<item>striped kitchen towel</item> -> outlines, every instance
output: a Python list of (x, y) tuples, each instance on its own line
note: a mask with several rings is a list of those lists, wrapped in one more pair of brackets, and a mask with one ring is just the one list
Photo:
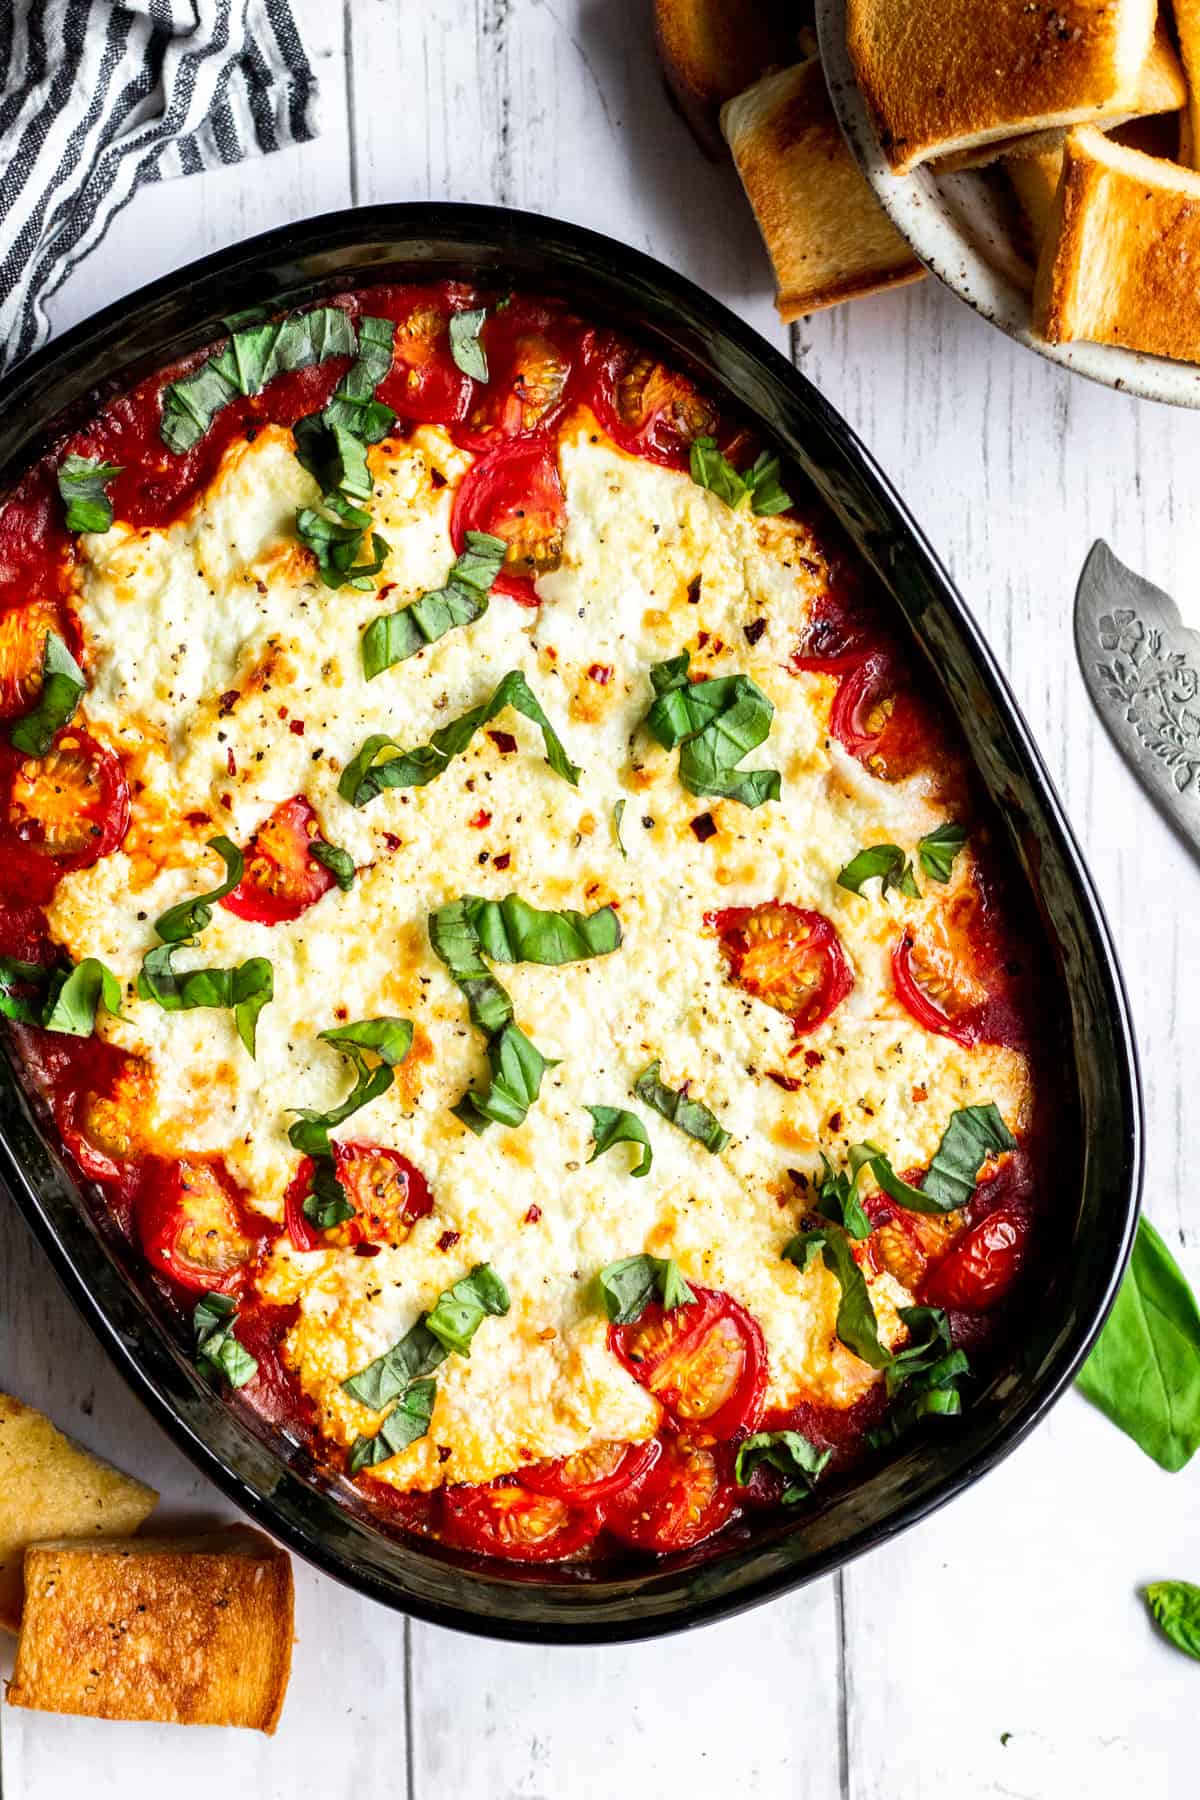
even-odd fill
[(317, 84), (287, 0), (0, 0), (0, 372), (16, 363), (49, 337), (45, 303), (104, 236), (110, 221), (142, 184), (229, 163), (315, 137)]

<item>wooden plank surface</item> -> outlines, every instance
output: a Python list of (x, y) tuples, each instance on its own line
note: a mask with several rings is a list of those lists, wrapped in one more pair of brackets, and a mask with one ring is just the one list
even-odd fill
[[(1200, 1578), (1200, 1476), (1165, 1477), (1074, 1395), (998, 1472), (927, 1525), (827, 1582), (740, 1619), (657, 1645), (576, 1651), (497, 1646), (404, 1622), (299, 1566), (298, 1643), (292, 1691), (278, 1737), (101, 1725), (0, 1711), (0, 1787), (9, 1800), (52, 1800), (83, 1783), (96, 1800), (241, 1788), (265, 1798), (315, 1791), (332, 1800), (389, 1792), (424, 1800), (473, 1791), (508, 1800), (593, 1800), (629, 1788), (811, 1800), (959, 1800), (994, 1794), (1049, 1800), (1191, 1796), (1193, 1667), (1152, 1637), (1135, 1588), (1164, 1573)], [(1139, 796), (1090, 711), (1071, 653), (1070, 600), (1079, 565), (1096, 534), (1166, 587), (1200, 625), (1200, 527), (1193, 502), (1200, 420), (1086, 386), (1010, 345), (932, 283), (804, 322), (792, 336), (798, 364), (846, 415), (899, 486), (984, 624), (1032, 724), (1082, 840), (1121, 947), (1145, 1062), (1151, 1213), (1200, 1281), (1200, 1205), (1188, 1176), (1200, 1152), (1200, 1110), (1192, 1102), (1192, 1022), (1200, 1009), (1200, 951), (1191, 924), (1196, 866)], [(648, 250), (718, 294), (779, 345), (767, 268), (732, 174), (705, 163), (664, 101), (641, 0), (438, 0), (398, 9), (390, 0), (304, 0), (299, 13), (323, 83), (320, 143), (139, 195), (58, 299), (59, 327), (186, 259), (275, 223), (354, 201), (425, 198), (490, 201), (574, 219)], [(47, 1407), (62, 1425), (160, 1485), (171, 1517), (223, 1515), (229, 1510), (168, 1444), (107, 1368), (5, 1204), (0, 1201), (0, 1383)]]

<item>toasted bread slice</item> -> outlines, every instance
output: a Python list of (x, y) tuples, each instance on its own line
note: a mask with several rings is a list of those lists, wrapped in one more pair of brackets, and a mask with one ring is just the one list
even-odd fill
[(772, 0), (748, 5), (745, 0), (655, 0), (655, 23), (658, 48), (668, 85), (689, 125), (707, 152), (716, 159), (724, 156), (725, 148), (719, 124), (720, 108), (770, 68), (795, 62), (798, 51), (798, 34), (810, 9)]
[(1189, 95), (1181, 131), (1180, 160), (1190, 167), (1200, 166), (1197, 161), (1200, 150), (1200, 0), (1174, 0), (1174, 16)]
[(877, 120), (882, 146), (893, 168), (902, 174), (932, 158), (945, 158), (986, 144), (1132, 111), (1141, 71), (1151, 51), (1158, 0), (1057, 0), (1054, 6), (1021, 0), (847, 0), (848, 43), (859, 84)]
[(839, 302), (919, 278), (923, 270), (876, 201), (845, 144), (832, 109), (819, 59), (815, 58), (765, 78), (724, 106), (722, 125), (774, 267), (777, 285), (776, 306), (786, 322)]
[[(1138, 119), (1179, 112), (1187, 105), (1188, 91), (1182, 65), (1165, 27), (1160, 20), (1156, 28), (1150, 51), (1140, 73), (1135, 91), (1128, 100), (1098, 113), (1089, 121), (1108, 131)], [(1069, 127), (1060, 125), (974, 146), (937, 159), (935, 167), (943, 173), (987, 165), (1001, 157), (1029, 156), (1060, 150)]]
[(8, 1702), (30, 1708), (113, 1719), (241, 1726), (275, 1732), (289, 1677), (293, 1635), (293, 1587), (290, 1557), (263, 1535), (243, 1526), (192, 1538), (107, 1540), (84, 1544), (63, 1540), (29, 1547), (25, 1559), (26, 1599)]
[(118, 1537), (135, 1532), (158, 1502), (157, 1491), (116, 1470), (61, 1434), (46, 1416), (8, 1395), (0, 1394), (0, 1624), (15, 1632), (19, 1625), (22, 1601), (22, 1562), (27, 1543), (52, 1536), (86, 1537), (92, 1535)]
[(1027, 226), (1035, 257), (1039, 252), (1054, 209), (1054, 203), (1063, 163), (1063, 150), (1059, 148), (1031, 155), (1019, 155), (1006, 162), (1005, 169), (1014, 190)]
[(1034, 328), (1051, 343), (1086, 338), (1184, 361), (1200, 361), (1200, 310), (1196, 304), (1196, 270), (1200, 263), (1200, 175), (1116, 143), (1093, 128), (1080, 128), (1066, 140), (1063, 174), (1040, 260), (1034, 299)]

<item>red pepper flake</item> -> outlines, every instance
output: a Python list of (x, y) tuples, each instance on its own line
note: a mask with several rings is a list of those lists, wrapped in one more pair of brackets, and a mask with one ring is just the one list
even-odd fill
[(606, 685), (611, 681), (614, 671), (613, 666), (596, 663), (590, 665), (587, 672), (590, 680), (600, 685)]
[(767, 1071), (767, 1075), (770, 1080), (786, 1092), (796, 1092), (803, 1084), (799, 1078), (794, 1078), (775, 1071)]
[(452, 1456), (452, 1447), (445, 1445), (438, 1445), (436, 1448), (439, 1465), (445, 1463)]
[(506, 851), (495, 856), (493, 860), (493, 866), (499, 870), (507, 870), (511, 861), (511, 853)]
[(687, 599), (689, 604), (695, 605), (699, 603), (701, 595), (702, 575), (698, 574), (689, 581), (687, 592)]
[(389, 832), (383, 832), (383, 838), (385, 846), (389, 851), (396, 852), (402, 847), (403, 840), (394, 834)]
[(227, 750), (226, 765), (228, 774), (230, 778), (236, 777), (237, 771), (236, 762), (233, 749), (230, 746)]
[(704, 843), (717, 834), (718, 828), (710, 811), (698, 816), (691, 821), (691, 829), (699, 842)]
[(380, 1254), (381, 1246), (375, 1243), (367, 1242), (360, 1242), (354, 1246), (354, 1255), (361, 1257), (373, 1257)]
[(749, 645), (755, 645), (765, 633), (767, 628), (767, 620), (763, 617), (759, 617), (743, 628), (743, 633)]
[(432, 490), (437, 491), (447, 484), (446, 477), (436, 468), (430, 469), (430, 482)]
[(239, 690), (230, 690), (221, 694), (219, 701), (219, 716), (224, 717), (228, 716), (241, 697)]
[(805, 1066), (812, 1070), (821, 1065), (824, 1060), (824, 1054), (814, 1049), (806, 1049), (804, 1053)]
[(228, 811), (232, 811), (232, 796), (227, 792), (219, 796), (220, 803), (223, 808)]
[(289, 729), (292, 734), (302, 738), (305, 734), (305, 722), (300, 719), (295, 719), (290, 722)]
[(827, 1123), (830, 1131), (837, 1133), (841, 1131), (843, 1127), (843, 1117), (841, 1111), (835, 1111), (830, 1116)]
[(538, 1223), (542, 1216), (541, 1209), (535, 1204), (530, 1205), (524, 1217), (524, 1222), (532, 1224)]
[(278, 717), (282, 720), (287, 720), (289, 713), (289, 708), (285, 705), (281, 705), (278, 709)]
[(698, 647), (703, 648), (707, 646), (710, 640), (710, 634), (705, 630), (698, 631), (697, 639)]
[(194, 827), (202, 827), (211, 823), (210, 815), (204, 811), (194, 811), (185, 815), (186, 822)]
[(477, 829), (486, 829), (492, 821), (492, 813), (482, 808), (468, 821), (470, 825)]
[(460, 1239), (461, 1234), (452, 1230), (447, 1230), (440, 1237), (436, 1247), (443, 1252), (449, 1251)]
[(513, 754), (517, 751), (518, 745), (515, 736), (505, 730), (489, 730), (487, 734), (502, 754)]
[(912, 1101), (917, 1104), (925, 1102), (928, 1098), (928, 1089), (922, 1085), (914, 1085), (912, 1089)]

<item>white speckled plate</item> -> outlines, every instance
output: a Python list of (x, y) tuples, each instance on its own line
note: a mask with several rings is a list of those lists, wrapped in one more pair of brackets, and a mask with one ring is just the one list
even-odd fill
[(1086, 342), (1052, 346), (1034, 335), (1031, 320), (1032, 272), (1015, 203), (1009, 206), (1005, 183), (983, 171), (939, 175), (925, 165), (906, 177), (894, 176), (880, 148), (871, 115), (857, 86), (846, 46), (846, 0), (815, 0), (821, 54), (836, 114), (855, 158), (891, 220), (924, 265), (978, 313), (1029, 349), (1086, 377), (1132, 395), (1200, 409), (1200, 367)]

